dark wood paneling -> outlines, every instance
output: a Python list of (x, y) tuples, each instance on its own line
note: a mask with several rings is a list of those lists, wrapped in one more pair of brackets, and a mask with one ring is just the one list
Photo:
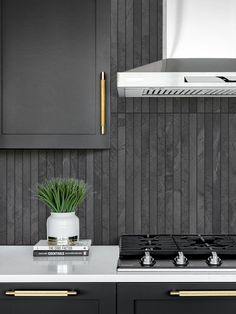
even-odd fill
[[(189, 225), (189, 232), (192, 233), (196, 233), (196, 229), (197, 201), (197, 180), (196, 182), (197, 176), (196, 178), (197, 172), (197, 135), (196, 137), (197, 129), (197, 124), (196, 115), (194, 114), (190, 114), (189, 117), (189, 142), (190, 140), (189, 147), (189, 167), (190, 171), (189, 186), (189, 190), (190, 194), (189, 199), (189, 218), (190, 216)], [(197, 103), (191, 103), (190, 107), (195, 105)], [(195, 100), (197, 99), (193, 99), (191, 100)]]
[[(221, 162), (221, 151), (220, 130), (221, 130), (220, 125), (220, 115), (218, 114), (213, 114), (213, 137), (212, 141), (213, 151), (213, 180), (212, 203), (213, 207), (212, 212), (212, 218), (213, 224), (212, 228), (213, 233), (215, 233), (219, 231), (217, 230), (221, 230), (221, 210), (220, 206), (221, 206), (220, 200), (221, 192), (220, 194), (221, 174), (221, 168), (220, 170)], [(219, 99), (214, 102), (216, 106), (217, 111), (220, 110), (220, 106)]]
[(147, 114), (142, 114), (141, 129), (141, 211), (141, 227), (142, 233), (149, 233), (150, 226), (149, 213), (149, 201), (150, 193), (149, 195), (150, 187), (150, 180), (149, 182), (150, 174), (150, 162), (149, 158), (150, 152), (149, 141), (150, 135), (149, 122), (149, 115)]
[[(174, 171), (173, 162), (173, 114), (169, 113), (167, 114), (166, 115), (166, 126), (165, 130), (166, 140), (165, 138), (166, 144), (165, 154), (166, 164), (166, 172), (165, 170), (166, 181), (165, 196), (166, 208), (165, 212), (166, 216), (165, 218), (166, 220), (165, 226), (166, 224), (166, 233), (173, 233), (173, 169)], [(170, 99), (168, 99), (168, 101), (167, 106), (170, 101)], [(171, 112), (172, 110), (172, 102), (171, 105)]]
[(139, 98), (131, 99), (117, 99), (116, 76), (117, 70), (123, 70), (162, 58), (162, 6), (160, 0), (111, 0), (111, 150), (94, 150), (0, 150), (0, 244), (24, 244), (35, 243), (38, 239), (46, 236), (46, 221), (49, 211), (35, 197), (34, 192), (37, 183), (52, 177), (74, 177), (86, 180), (89, 186), (88, 198), (78, 211), (80, 219), (81, 237), (92, 238), (95, 243), (112, 244), (116, 243), (120, 234), (136, 232), (165, 233), (169, 232), (180, 233), (223, 233), (236, 232), (236, 171), (235, 167), (236, 157), (236, 100), (224, 98), (158, 99), (143, 100)]
[(15, 219), (15, 214), (14, 216), (15, 208), (15, 181), (14, 183), (15, 162), (14, 164), (15, 155), (14, 151), (8, 151), (7, 154), (7, 166), (6, 164), (7, 172), (6, 184), (7, 190), (7, 201), (6, 205), (7, 213), (7, 244), (14, 244), (15, 238), (14, 239)]
[(94, 236), (95, 240), (98, 244), (102, 242), (102, 199), (101, 195), (102, 189), (102, 168), (101, 151), (95, 151), (94, 154), (94, 197)]
[[(213, 140), (213, 123), (212, 118), (213, 120), (212, 113), (205, 113), (205, 169), (204, 173), (205, 179), (205, 232), (207, 233), (211, 233), (212, 231), (212, 223), (213, 201)], [(206, 110), (212, 105), (211, 103), (211, 99), (207, 99), (205, 104), (206, 106)]]
[[(221, 116), (221, 130), (220, 134), (221, 148), (221, 168), (220, 166), (221, 174), (221, 183), (220, 188), (221, 186), (220, 197), (221, 219), (221, 232), (224, 233), (228, 233), (229, 229), (229, 123), (228, 114), (226, 113), (222, 113)], [(221, 100), (221, 109), (223, 112), (224, 108), (225, 108), (227, 112), (228, 99), (225, 98)]]
[[(189, 206), (190, 193), (189, 188), (189, 177), (190, 173), (189, 162), (189, 114), (183, 113), (181, 116), (181, 192), (182, 196), (181, 203), (181, 232), (184, 233), (188, 233), (189, 231), (189, 213), (190, 215)], [(182, 105), (188, 105), (187, 101)]]
[(158, 199), (157, 203), (158, 221), (158, 232), (160, 233), (164, 233), (165, 231), (165, 177), (165, 169), (166, 165), (165, 150), (165, 115), (159, 112), (158, 117), (158, 134), (157, 138), (158, 144), (158, 156), (157, 163), (158, 161), (157, 174), (157, 193)]
[[(42, 207), (42, 212), (45, 212), (44, 206), (40, 203), (40, 206), (38, 201), (35, 197), (35, 188), (39, 181), (40, 183), (39, 162), (39, 153), (41, 152), (33, 151), (31, 153), (31, 159), (30, 164), (31, 168), (30, 175), (31, 173), (30, 180), (30, 187), (31, 194), (30, 198), (31, 202), (30, 204), (31, 214), (30, 216), (31, 220), (30, 226), (29, 225), (28, 228), (30, 227), (31, 236), (31, 243), (33, 243), (37, 242), (40, 237), (39, 236), (39, 210), (41, 213), (41, 209)], [(45, 229), (45, 225), (43, 228)]]
[(6, 244), (7, 242), (7, 193), (6, 181), (7, 175), (7, 155), (5, 151), (2, 151), (0, 155), (0, 174), (1, 172), (0, 179), (1, 192), (0, 195), (0, 208), (1, 212), (0, 227), (0, 244)]
[[(181, 230), (181, 144), (181, 140), (180, 142), (181, 136), (181, 116), (178, 112), (173, 115), (173, 232), (177, 234), (179, 234)], [(180, 100), (175, 98), (174, 103), (175, 110), (180, 109)]]
[[(84, 151), (80, 151), (78, 154), (78, 161), (79, 163), (77, 177), (81, 179), (82, 180), (86, 180), (86, 152)], [(86, 203), (82, 203), (78, 211), (78, 214), (80, 218), (80, 234), (81, 238), (85, 238), (86, 236)]]
[(122, 114), (118, 114), (118, 178), (117, 176), (118, 184), (118, 234), (122, 234), (125, 233), (125, 207), (126, 209), (125, 202), (126, 192), (125, 187), (126, 189), (125, 174), (126, 155), (125, 150), (125, 126), (126, 128), (125, 119), (125, 114), (121, 113)]
[(22, 220), (23, 216), (22, 205), (23, 176), (22, 167), (23, 159), (23, 155), (22, 151), (16, 151), (15, 156), (15, 185), (15, 216), (14, 218), (16, 222), (15, 225), (15, 229), (14, 236), (15, 240), (14, 243), (18, 244), (22, 244), (23, 236), (23, 229)]
[(149, 177), (150, 181), (149, 188), (149, 213), (150, 229), (150, 233), (153, 234), (157, 233), (157, 216), (158, 218), (157, 211), (157, 158), (158, 154), (157, 147), (158, 142), (157, 139), (157, 114), (154, 114), (150, 115), (150, 141), (149, 139), (150, 145), (150, 153), (149, 157), (150, 161), (149, 168)]
[(135, 232), (134, 231), (134, 177), (134, 124), (134, 119), (133, 114), (130, 114), (126, 115), (126, 132), (125, 136), (126, 140), (125, 149), (126, 147), (126, 161), (125, 176), (126, 178), (125, 183), (126, 181), (125, 190), (126, 188), (125, 194), (126, 192), (125, 199), (126, 203), (125, 205), (126, 207), (125, 216), (126, 232), (131, 233)]
[[(47, 179), (47, 155), (45, 151), (40, 151), (38, 154), (38, 178), (36, 177), (35, 176), (35, 180), (37, 183), (37, 179), (40, 183), (43, 182)], [(35, 212), (36, 217), (35, 218), (36, 220), (38, 215), (38, 235), (40, 239), (42, 238), (45, 233), (46, 229), (45, 222), (47, 215), (47, 209), (45, 205), (41, 202), (39, 202), (38, 207), (38, 212), (39, 213)], [(34, 222), (37, 223), (37, 220)], [(35, 186), (34, 189), (35, 191)]]
[(94, 154), (92, 150), (88, 150), (86, 154), (86, 181), (89, 187), (89, 191), (88, 195), (86, 199), (86, 218), (87, 216), (86, 224), (85, 229), (86, 227), (86, 237), (90, 239), (94, 239), (94, 196), (92, 188), (94, 183), (94, 173), (93, 168), (94, 158)]
[(31, 221), (30, 220), (30, 210), (31, 206), (30, 199), (31, 195), (30, 188), (30, 172), (31, 168), (30, 159), (30, 151), (23, 151), (23, 176), (22, 181), (23, 179), (22, 188), (23, 192), (22, 199), (22, 204), (23, 210), (22, 214), (23, 232), (23, 241), (21, 241), (25, 244), (30, 244), (31, 229), (30, 228)]
[[(204, 179), (205, 179), (204, 175), (205, 169), (205, 161), (204, 163), (205, 157), (205, 144), (204, 146), (205, 138), (205, 128), (204, 117), (205, 119), (204, 113), (198, 113), (197, 118), (197, 188), (197, 231), (200, 233), (204, 233), (205, 227), (204, 215), (205, 203), (205, 196), (204, 189), (205, 183)], [(203, 101), (198, 102), (198, 108), (203, 105), (204, 105)]]
[(110, 155), (110, 184), (109, 188), (110, 204), (110, 243), (116, 243), (118, 235), (117, 213), (118, 205), (118, 184), (117, 180), (118, 176), (118, 161), (117, 154), (118, 140), (117, 127), (118, 123), (116, 114), (111, 115), (111, 148), (109, 153)]
[(141, 176), (142, 178), (141, 171), (142, 171), (141, 164), (142, 166), (141, 158), (141, 154), (142, 150), (141, 145), (141, 113), (140, 115), (139, 113), (134, 115), (134, 157), (133, 161), (134, 173), (134, 232), (137, 233), (141, 233), (141, 226), (142, 204), (142, 196), (141, 198), (142, 193)]
[(109, 187), (110, 183), (109, 176), (110, 171), (109, 156), (109, 151), (104, 150), (103, 152), (102, 150), (102, 243), (107, 244), (109, 244), (110, 226), (109, 222), (110, 216), (109, 199), (110, 201), (109, 192)]

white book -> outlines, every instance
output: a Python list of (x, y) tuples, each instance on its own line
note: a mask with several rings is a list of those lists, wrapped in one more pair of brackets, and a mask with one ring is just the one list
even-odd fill
[(84, 239), (86, 240), (81, 240), (75, 245), (48, 245), (48, 244), (47, 240), (41, 240), (33, 246), (33, 250), (36, 251), (88, 251), (90, 248), (91, 244), (91, 240), (89, 239)]

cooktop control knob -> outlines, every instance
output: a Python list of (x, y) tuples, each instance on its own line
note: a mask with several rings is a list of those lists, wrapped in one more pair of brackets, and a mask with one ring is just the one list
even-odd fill
[(145, 251), (145, 255), (141, 258), (140, 263), (143, 266), (153, 266), (156, 262), (156, 261), (150, 254), (150, 250), (146, 249)]
[(188, 262), (188, 259), (185, 257), (183, 252), (178, 252), (178, 254), (174, 259), (174, 264), (177, 266), (187, 266)]
[(210, 266), (220, 266), (222, 263), (222, 261), (219, 257), (216, 252), (213, 251), (211, 256), (207, 259), (207, 264)]

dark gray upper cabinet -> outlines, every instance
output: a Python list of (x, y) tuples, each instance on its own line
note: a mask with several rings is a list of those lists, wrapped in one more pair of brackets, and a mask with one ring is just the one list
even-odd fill
[[(1, 18), (1, 93), (0, 148), (109, 148), (109, 109), (110, 51), (110, 0), (1, 0)], [(105, 135), (101, 134), (100, 72), (106, 72), (106, 122)]]

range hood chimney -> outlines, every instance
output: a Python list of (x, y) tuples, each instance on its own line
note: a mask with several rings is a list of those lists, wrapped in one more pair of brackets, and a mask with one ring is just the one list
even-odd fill
[(163, 60), (149, 64), (124, 72), (117, 73), (117, 86), (119, 96), (124, 97), (232, 97), (236, 97), (236, 42), (234, 33), (236, 29), (236, 0), (156, 0), (163, 1)]

